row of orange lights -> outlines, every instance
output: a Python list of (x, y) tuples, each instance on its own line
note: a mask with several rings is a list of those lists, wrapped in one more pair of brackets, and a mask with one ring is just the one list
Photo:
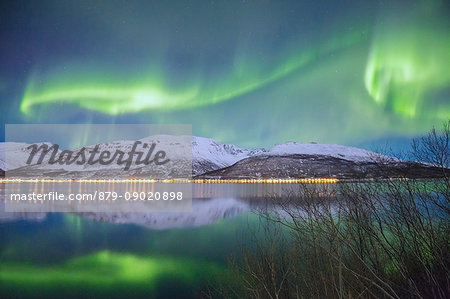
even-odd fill
[(336, 183), (339, 179), (331, 178), (306, 178), (302, 179), (199, 179), (193, 180), (190, 182), (199, 183)]
[(146, 183), (334, 183), (338, 182), (338, 179), (332, 178), (305, 178), (303, 179), (195, 179), (191, 180), (187, 179), (167, 179), (163, 180), (151, 179), (0, 179), (0, 183), (14, 183), (31, 182), (54, 183), (74, 182), (83, 183)]

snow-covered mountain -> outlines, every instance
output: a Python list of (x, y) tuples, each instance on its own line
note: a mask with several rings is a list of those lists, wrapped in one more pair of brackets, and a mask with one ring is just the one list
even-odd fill
[[(267, 152), (263, 149), (244, 149), (228, 144), (220, 144), (212, 139), (199, 137), (183, 136), (157, 135), (144, 138), (138, 141), (149, 144), (155, 143), (157, 147), (164, 150), (171, 161), (163, 167), (159, 167), (148, 165), (144, 166), (132, 164), (126, 175), (123, 171), (124, 166), (116, 164), (116, 160), (108, 165), (102, 165), (98, 163), (91, 165), (87, 164), (79, 165), (74, 164), (68, 165), (52, 164), (48, 163), (49, 153), (42, 164), (25, 165), (31, 151), (26, 148), (31, 144), (21, 143), (1, 143), (3, 155), (8, 154), (8, 164), (6, 169), (4, 158), (0, 160), (0, 169), (13, 170), (14, 176), (40, 176), (65, 173), (64, 177), (93, 177), (110, 176), (119, 177), (123, 175), (138, 177), (145, 176), (149, 173), (156, 174), (160, 177), (189, 177), (184, 171), (191, 169), (194, 176), (210, 171), (229, 166), (245, 158)], [(129, 152), (134, 144), (135, 140), (122, 140), (98, 144), (98, 151), (109, 150), (112, 154), (116, 151)], [(85, 146), (86, 153), (94, 149), (96, 145)], [(78, 153), (82, 148), (73, 149), (74, 155)], [(192, 156), (192, 164), (186, 164)], [(36, 157), (32, 162), (36, 162)]]
[[(149, 177), (149, 176), (161, 178), (184, 178), (190, 176), (192, 166), (190, 161), (192, 156), (191, 145), (192, 140), (190, 136), (155, 135), (141, 139), (139, 145), (136, 149), (144, 153), (143, 157), (144, 159), (149, 147), (153, 142), (156, 146), (153, 155), (162, 148), (166, 153), (166, 157), (171, 159), (166, 165), (157, 165), (153, 163), (149, 165), (137, 165), (133, 162), (127, 171), (124, 171), (125, 164), (117, 164), (119, 156), (105, 166), (97, 162), (93, 164), (85, 163), (80, 165), (73, 163), (69, 165), (57, 163), (52, 164), (47, 161), (41, 164), (36, 164), (15, 169), (8, 174), (21, 177), (28, 176), (38, 177), (42, 176), (49, 177), (79, 178), (96, 177), (109, 178), (113, 177), (117, 178), (124, 177)], [(81, 151), (84, 151), (87, 163), (91, 151), (95, 149), (99, 152), (110, 151), (111, 158), (118, 151), (125, 153), (124, 159), (128, 157), (126, 153), (130, 152), (136, 140), (120, 140), (118, 141), (96, 144), (80, 148), (72, 149), (73, 153), (72, 157), (76, 157)], [(143, 148), (144, 143), (148, 145), (148, 148)], [(96, 159), (101, 155), (97, 154)], [(37, 161), (37, 156), (33, 161)]]
[[(31, 151), (26, 148), (31, 145), (26, 143), (8, 142), (0, 142), (0, 170), (11, 170), (28, 165), (26, 163), (29, 156), (30, 152)], [(35, 143), (39, 146), (43, 144), (52, 145), (49, 143)], [(44, 159), (45, 163), (48, 159), (48, 157)]]
[[(2, 143), (0, 149), (4, 149), (2, 155), (8, 155), (7, 171), (15, 177), (49, 177), (84, 178), (139, 177), (153, 177), (164, 178), (177, 178), (208, 174), (208, 177), (251, 177), (253, 172), (255, 177), (304, 177), (313, 176), (320, 172), (323, 177), (327, 171), (327, 177), (339, 177), (338, 167), (348, 167), (349, 163), (370, 163), (377, 159), (389, 160), (389, 158), (363, 149), (332, 144), (304, 143), (292, 142), (276, 145), (271, 150), (261, 149), (245, 149), (229, 144), (221, 144), (212, 139), (192, 136), (155, 135), (138, 140), (143, 143), (156, 144), (157, 148), (163, 149), (170, 158), (170, 163), (159, 167), (153, 164), (147, 165), (138, 165), (132, 164), (128, 171), (123, 171), (124, 165), (118, 165), (116, 161), (107, 165), (94, 164), (72, 165), (49, 164), (47, 160), (38, 165), (24, 165), (29, 156), (28, 144), (20, 143)], [(84, 147), (87, 153), (97, 146), (99, 151), (107, 150), (111, 152), (121, 151), (126, 153), (130, 151), (135, 141), (131, 140), (121, 140)], [(308, 157), (307, 162), (310, 167), (300, 166), (299, 159), (291, 159), (299, 156)], [(236, 164), (233, 175), (225, 174), (222, 170)], [(0, 168), (5, 169), (5, 161), (3, 157), (0, 161)], [(346, 161), (341, 165), (331, 162)], [(74, 155), (82, 149), (74, 149)], [(246, 172), (239, 176), (237, 172)], [(212, 173), (215, 171), (222, 171), (222, 173)], [(282, 159), (278, 157), (286, 157)]]
[(388, 157), (369, 151), (362, 149), (353, 147), (334, 144), (321, 144), (313, 142), (309, 143), (292, 142), (288, 142), (283, 144), (279, 144), (273, 147), (267, 154), (273, 156), (279, 156), (296, 154), (311, 155), (317, 155), (333, 157), (350, 161), (359, 162), (366, 161), (370, 161), (381, 158), (387, 159)]
[(230, 144), (221, 144), (210, 138), (197, 137), (193, 136), (192, 139), (193, 176), (198, 175), (210, 171), (230, 166), (239, 161), (245, 158), (262, 154), (268, 152), (264, 149), (243, 149)]
[(249, 157), (239, 161), (233, 165), (197, 176), (200, 179), (276, 179), (280, 178), (289, 179), (322, 178), (353, 179), (396, 178), (400, 177), (413, 178), (436, 178), (443, 177), (443, 170), (429, 165), (411, 162), (401, 161), (391, 159), (357, 160), (350, 160), (327, 155), (305, 154), (294, 154), (274, 155), (268, 154)]

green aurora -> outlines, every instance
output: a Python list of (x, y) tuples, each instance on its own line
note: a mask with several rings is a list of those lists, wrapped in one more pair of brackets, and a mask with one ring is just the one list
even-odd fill
[[(33, 7), (35, 13), (25, 12), (18, 19), (30, 16), (29, 25), (35, 35), (31, 41), (26, 40), (35, 57), (28, 71), (18, 98), (4, 108), (8, 113), (5, 122), (64, 123), (187, 123), (193, 125), (193, 134), (243, 146), (270, 146), (290, 140), (309, 142), (356, 144), (382, 138), (416, 136), (450, 118), (450, 103), (448, 96), (450, 72), (446, 67), (450, 51), (448, 4), (444, 1), (425, 1), (378, 3), (363, 1), (357, 3), (291, 2), (243, 3), (239, 2), (191, 3), (180, 1), (161, 3), (138, 1), (129, 4), (94, 1), (92, 5), (78, 6), (70, 1), (62, 1), (58, 6), (50, 1)], [(0, 95), (6, 98), (12, 86), (7, 74), (0, 72), (1, 86)]]
[(257, 215), (243, 215), (230, 219), (221, 219), (213, 224), (194, 228), (154, 230), (139, 226), (95, 221), (76, 215), (55, 213), (27, 228), (24, 234), (21, 222), (11, 223), (2, 227), (3, 240), (0, 241), (0, 296), (5, 297), (26, 298), (39, 293), (42, 298), (54, 297), (62, 293), (75, 298), (82, 296), (121, 297), (128, 295), (132, 292), (135, 296), (150, 298), (168, 297), (183, 293), (188, 298), (194, 297), (194, 293), (206, 287), (206, 282), (220, 281), (224, 283), (232, 283), (231, 270), (226, 267), (226, 255), (237, 252), (235, 240), (243, 224), (254, 225), (258, 223)]
[[(133, 83), (121, 84), (119, 79), (109, 83), (97, 83), (97, 85), (88, 82), (103, 82), (103, 77), (95, 75), (90, 79), (88, 74), (97, 74), (96, 69), (70, 75), (62, 80), (54, 79), (40, 80), (48, 84), (36, 84), (31, 78), (21, 104), (21, 111), (26, 114), (32, 114), (32, 106), (37, 105), (49, 105), (62, 102), (76, 105), (82, 108), (113, 115), (128, 113), (135, 113), (148, 110), (161, 109), (180, 109), (214, 104), (233, 99), (261, 88), (285, 77), (305, 67), (324, 56), (357, 43), (361, 37), (349, 35), (329, 42), (316, 49), (307, 51), (298, 50), (294, 51), (295, 55), (272, 66), (262, 67), (255, 62), (244, 60), (238, 64), (217, 80), (212, 82), (204, 82), (204, 78), (199, 78), (190, 83), (188, 87), (180, 88), (166, 87), (165, 78), (161, 75), (163, 71), (158, 72), (154, 75), (150, 75), (146, 78), (137, 78), (129, 81), (138, 82), (143, 81), (133, 87)], [(82, 82), (82, 78), (89, 78), (87, 83)], [(62, 74), (56, 73), (53, 77), (58, 78)]]
[(142, 257), (127, 253), (115, 253), (105, 250), (90, 255), (72, 258), (64, 263), (50, 267), (18, 264), (3, 264), (0, 273), (0, 281), (4, 288), (2, 292), (5, 296), (9, 292), (20, 294), (19, 296), (27, 296), (36, 295), (36, 291), (42, 296), (52, 296), (59, 287), (64, 293), (80, 296), (87, 294), (105, 295), (117, 297), (131, 292), (139, 296), (156, 297), (165, 279), (178, 282), (186, 287), (190, 285), (200, 284), (202, 279), (206, 279), (206, 274), (212, 277), (226, 276), (226, 270), (222, 267), (207, 262), (163, 257)]
[[(366, 68), (365, 79), (365, 85), (368, 92), (374, 101), (383, 106), (388, 106), (394, 112), (406, 116), (413, 117), (421, 113), (420, 109), (427, 108), (425, 101), (430, 101), (434, 92), (445, 89), (450, 83), (450, 71), (444, 62), (450, 60), (450, 38), (446, 26), (442, 26), (438, 20), (430, 19), (434, 16), (420, 14), (415, 11), (409, 16), (392, 16), (388, 18), (376, 29), (372, 47)], [(447, 100), (433, 116), (446, 121), (450, 116), (450, 107)], [(430, 112), (425, 109), (424, 113)]]

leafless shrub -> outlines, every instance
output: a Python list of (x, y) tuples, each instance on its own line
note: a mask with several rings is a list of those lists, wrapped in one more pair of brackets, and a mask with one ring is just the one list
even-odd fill
[(441, 130), (437, 130), (433, 127), (429, 133), (421, 138), (413, 139), (412, 144), (412, 150), (411, 154), (414, 159), (419, 162), (424, 162), (443, 169), (448, 169), (450, 166), (450, 150), (449, 146), (450, 130), (450, 119), (444, 123)]
[(243, 263), (233, 263), (233, 268), (240, 282), (227, 297), (272, 298), (450, 298), (450, 292), (450, 220), (449, 185), (446, 173), (448, 166), (448, 144), (449, 122), (439, 134), (434, 128), (428, 135), (413, 142), (412, 154), (417, 161), (423, 161), (443, 169), (443, 179), (426, 180), (399, 178), (336, 184), (331, 186), (323, 185), (301, 185), (300, 195), (292, 194), (286, 198), (270, 198), (278, 201), (278, 207), (275, 211), (267, 209), (259, 211), (264, 238), (254, 238), (254, 248), (242, 248)]

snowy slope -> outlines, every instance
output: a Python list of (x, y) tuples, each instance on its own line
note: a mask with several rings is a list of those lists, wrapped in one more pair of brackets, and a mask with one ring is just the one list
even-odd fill
[[(380, 156), (372, 152), (357, 148), (331, 144), (304, 143), (290, 142), (274, 146), (271, 150), (259, 149), (245, 149), (229, 144), (221, 144), (210, 138), (183, 136), (155, 135), (138, 140), (148, 144), (155, 143), (157, 149), (164, 149), (171, 160), (169, 164), (155, 171), (174, 171), (180, 173), (191, 166), (189, 161), (192, 156), (192, 173), (194, 176), (233, 165), (237, 162), (250, 157), (267, 156), (278, 156), (298, 154), (333, 157), (355, 162), (371, 161)], [(31, 174), (35, 175), (43, 171), (49, 174), (53, 173), (70, 172), (78, 176), (84, 172), (87, 177), (94, 176), (107, 176), (109, 170), (111, 175), (119, 175), (124, 166), (113, 163), (109, 165), (101, 165), (97, 163), (93, 165), (78, 165), (74, 164), (70, 165), (51, 164), (45, 162), (40, 165), (26, 166), (20, 170), (20, 175)], [(15, 169), (24, 166), (28, 157), (27, 144), (23, 143), (0, 143), (0, 168), (5, 169), (5, 155), (8, 155), (10, 161), (7, 170)], [(129, 152), (135, 140), (121, 140), (112, 142), (99, 144), (99, 151), (108, 150), (112, 152), (118, 151)], [(144, 176), (150, 172), (155, 173), (152, 165), (136, 165), (132, 164), (129, 175)], [(96, 145), (85, 146), (87, 153), (93, 149)], [(163, 173), (162, 177), (172, 175)], [(74, 149), (75, 153), (80, 149)]]
[[(229, 166), (244, 158), (266, 152), (262, 149), (242, 149), (230, 144), (222, 144), (218, 143), (212, 139), (199, 137), (183, 136), (156, 135), (144, 138), (138, 141), (149, 144), (155, 143), (158, 149), (164, 149), (171, 160), (178, 161), (192, 157), (192, 164), (193, 174), (195, 175)], [(79, 171), (95, 171), (104, 170), (123, 169), (123, 166), (115, 163), (106, 166), (97, 164), (91, 165), (83, 164), (85, 165), (64, 165), (44, 163), (33, 168), (52, 170)], [(112, 142), (100, 144), (99, 149), (101, 151), (107, 150), (113, 152), (118, 150), (129, 153), (135, 141), (127, 140), (121, 140)], [(130, 170), (142, 168), (143, 166), (132, 165)], [(85, 146), (87, 151), (92, 150), (96, 145)], [(74, 149), (75, 154), (81, 149)]]
[[(166, 151), (167, 157), (169, 157), (173, 160), (183, 159), (190, 155), (190, 147), (191, 140), (190, 136), (179, 136), (158, 135), (154, 136), (150, 136), (137, 141), (143, 142), (136, 148), (139, 151), (147, 151), (141, 147), (145, 143), (150, 144), (154, 142), (156, 145), (155, 152), (162, 149)], [(117, 165), (117, 157), (114, 162), (108, 165), (103, 165), (96, 163), (91, 165), (86, 163), (82, 165), (77, 165), (76, 163), (69, 165), (61, 165), (57, 163), (53, 164), (46, 163), (42, 163), (39, 167), (51, 170), (82, 171), (93, 171), (109, 169), (123, 169), (125, 165)], [(117, 151), (121, 151), (126, 153), (131, 151), (135, 140), (121, 140), (99, 144), (98, 151), (108, 151), (112, 154)], [(96, 146), (96, 144), (92, 145), (84, 146), (87, 159), (89, 156), (89, 152), (93, 150)], [(133, 163), (129, 169), (135, 169), (143, 167)], [(74, 155), (76, 155), (82, 148), (76, 148), (78, 149), (73, 149)], [(98, 159), (98, 153), (96, 157)]]
[(380, 157), (380, 155), (366, 150), (347, 146), (332, 144), (305, 143), (295, 142), (288, 142), (286, 143), (277, 145), (272, 148), (268, 154), (271, 155), (284, 155), (297, 154), (316, 155), (320, 155), (329, 156), (356, 162), (368, 161), (372, 160), (377, 157)]
[(221, 144), (210, 138), (197, 137), (193, 136), (192, 139), (193, 174), (195, 175), (233, 165), (235, 163), (245, 158), (259, 154), (266, 153), (266, 149), (242, 149), (230, 144)]
[[(26, 162), (29, 156), (30, 151), (26, 148), (31, 145), (26, 143), (6, 142), (2, 142), (4, 143), (0, 143), (0, 170), (9, 170), (18, 168), (26, 165)], [(45, 143), (50, 146), (50, 143)], [(39, 145), (44, 143), (38, 143)], [(46, 161), (46, 159), (43, 160)]]

